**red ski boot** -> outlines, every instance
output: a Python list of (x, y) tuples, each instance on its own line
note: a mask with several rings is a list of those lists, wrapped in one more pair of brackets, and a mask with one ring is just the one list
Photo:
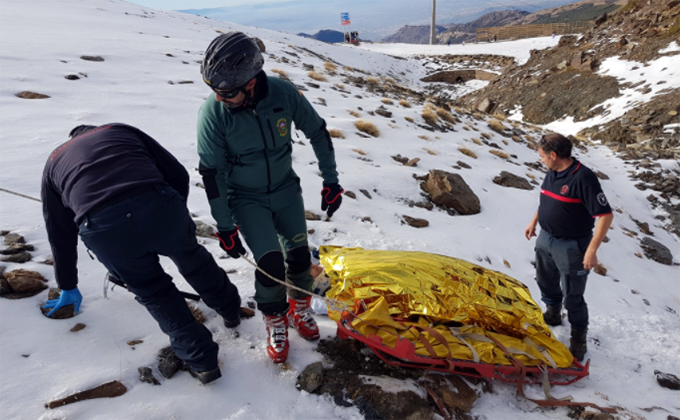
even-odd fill
[(289, 326), (297, 330), (301, 337), (307, 340), (315, 340), (319, 338), (319, 330), (315, 320), (312, 316), (310, 305), (312, 296), (307, 296), (309, 297), (299, 299), (287, 298), (290, 306), (288, 314), (288, 318)]
[(274, 363), (282, 363), (286, 361), (289, 349), (288, 334), (288, 317), (284, 312), (283, 314), (271, 315), (265, 315), (264, 317), (268, 335), (267, 353)]

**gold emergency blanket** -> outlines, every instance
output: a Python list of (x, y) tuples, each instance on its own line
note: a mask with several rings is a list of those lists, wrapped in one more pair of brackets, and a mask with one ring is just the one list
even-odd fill
[[(452, 358), (494, 364), (508, 365), (512, 364), (490, 337), (497, 339), (516, 357), (530, 367), (543, 363), (553, 367), (566, 368), (571, 366), (573, 358), (568, 349), (554, 338), (550, 330), (543, 320), (541, 311), (524, 284), (506, 275), (460, 259), (421, 252), (407, 251), (380, 251), (329, 246), (322, 246), (319, 251), (320, 261), (331, 281), (332, 287), (327, 293), (327, 297), (341, 301), (362, 319), (352, 320), (353, 328), (366, 337), (377, 335), (381, 337), (384, 344), (393, 347), (397, 340), (396, 335), (409, 339), (416, 345), (416, 354), (430, 356), (430, 352), (421, 341), (420, 334), (427, 338), (439, 357), (447, 357), (450, 350)], [(433, 328), (446, 339), (448, 348), (438, 339), (417, 326)], [(342, 315), (329, 308), (329, 316), (337, 321)]]

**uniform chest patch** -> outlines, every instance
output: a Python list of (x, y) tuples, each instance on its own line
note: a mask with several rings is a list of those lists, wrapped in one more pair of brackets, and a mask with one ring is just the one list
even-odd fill
[(565, 195), (569, 192), (569, 188), (566, 184), (561, 187), (560, 192), (561, 195)]
[(286, 136), (288, 133), (288, 126), (286, 118), (282, 118), (277, 121), (277, 127), (281, 137)]

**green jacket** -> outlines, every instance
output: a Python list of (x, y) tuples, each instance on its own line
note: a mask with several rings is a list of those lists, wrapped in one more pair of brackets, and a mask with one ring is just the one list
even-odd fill
[(199, 171), (203, 177), (212, 213), (220, 230), (232, 230), (233, 226), (228, 200), (229, 196), (239, 192), (264, 194), (272, 192), (297, 176), (292, 167), (292, 122), (310, 139), (325, 184), (338, 183), (333, 145), (324, 121), (297, 88), (289, 82), (273, 77), (267, 77), (262, 71), (257, 77), (257, 83), (254, 97), (248, 105), (232, 111), (215, 100), (214, 92), (207, 98), (199, 111), (197, 148), (200, 159)]

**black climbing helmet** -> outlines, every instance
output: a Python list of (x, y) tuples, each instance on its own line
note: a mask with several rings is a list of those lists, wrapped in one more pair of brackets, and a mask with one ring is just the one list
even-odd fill
[(212, 89), (227, 90), (234, 90), (244, 85), (253, 78), (262, 70), (264, 59), (254, 39), (240, 32), (231, 32), (219, 36), (212, 41), (206, 51), (201, 67), (201, 72), (204, 80)]

